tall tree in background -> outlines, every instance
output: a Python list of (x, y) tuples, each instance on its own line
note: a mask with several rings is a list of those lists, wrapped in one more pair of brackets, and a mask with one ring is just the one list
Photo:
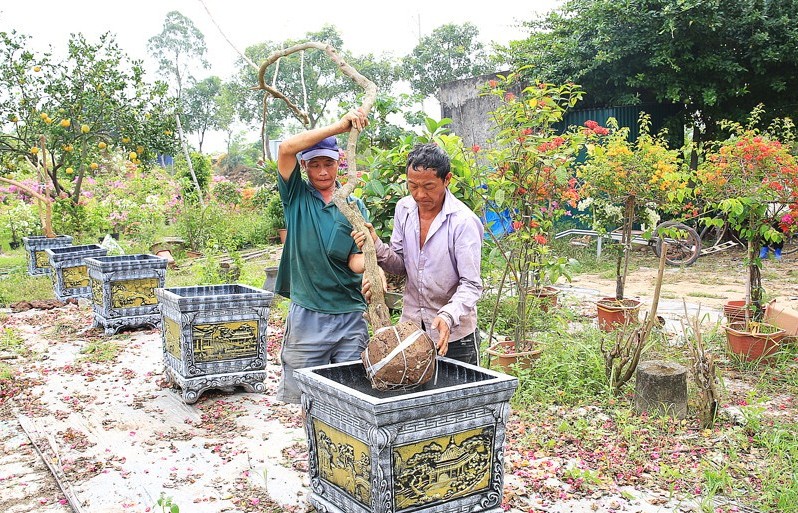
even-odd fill
[(192, 70), (198, 65), (205, 69), (210, 66), (205, 58), (207, 51), (204, 35), (197, 29), (191, 20), (177, 11), (171, 11), (166, 15), (161, 33), (148, 39), (148, 51), (159, 62), (159, 70), (165, 75), (175, 77), (176, 95), (178, 99), (182, 98), (183, 88), (193, 82), (193, 75)]
[(226, 152), (229, 153), (236, 121), (237, 117), (235, 106), (236, 102), (236, 90), (234, 82), (223, 82), (220, 94), (218, 97), (218, 103), (217, 118), (218, 124), (217, 129), (225, 133)]
[(204, 140), (208, 131), (222, 129), (221, 115), (222, 103), (222, 80), (216, 76), (212, 76), (198, 82), (184, 91), (182, 121), (186, 132), (196, 133), (198, 137), (198, 150), (201, 154)]
[(489, 58), (482, 43), (477, 40), (479, 33), (478, 28), (469, 22), (462, 25), (447, 24), (434, 29), (431, 35), (423, 37), (410, 54), (402, 59), (403, 78), (409, 81), (413, 92), (425, 97), (434, 96), (442, 84), (456, 80), (482, 75), (496, 70)]
[(685, 105), (685, 122), (694, 126), (694, 140), (711, 137), (717, 129), (716, 122), (722, 118), (743, 121), (753, 107), (763, 102), (770, 117), (795, 117), (798, 112), (798, 89), (794, 85), (798, 79), (798, 0), (632, 0), (621, 2), (610, 0), (568, 0), (559, 8), (526, 25), (532, 30), (528, 39), (513, 42), (501, 53), (518, 68), (531, 64), (530, 72), (536, 78), (554, 82), (574, 81), (586, 90), (585, 103), (596, 105), (631, 105), (652, 102)]

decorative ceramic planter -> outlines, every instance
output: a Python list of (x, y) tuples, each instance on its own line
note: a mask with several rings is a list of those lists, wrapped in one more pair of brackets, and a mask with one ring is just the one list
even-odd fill
[(44, 251), (48, 254), (51, 270), (50, 276), (52, 281), (55, 297), (62, 302), (71, 298), (90, 298), (92, 294), (91, 285), (85, 258), (105, 256), (108, 250), (96, 244), (87, 245), (69, 246), (48, 248)]
[(731, 352), (739, 356), (742, 360), (750, 362), (761, 361), (767, 361), (772, 355), (778, 351), (781, 340), (785, 338), (786, 334), (785, 330), (765, 323), (759, 323), (760, 328), (764, 328), (765, 333), (755, 333), (750, 331), (746, 331), (746, 323), (742, 322), (735, 322), (723, 327), (727, 336), (728, 345)]
[(158, 288), (154, 291), (160, 303), (163, 350), (167, 380), (181, 388), (183, 400), (189, 404), (196, 402), (204, 391), (214, 388), (222, 389), (241, 385), (247, 392), (264, 392), (265, 386), (267, 356), (266, 347), (269, 308), (273, 299), (273, 293), (240, 284), (223, 284), (223, 285)]
[(641, 305), (640, 301), (633, 299), (625, 299), (619, 300), (613, 297), (601, 298), (597, 303), (598, 319), (598, 325), (601, 330), (607, 332), (614, 331), (620, 327), (624, 327), (639, 322), (639, 310)]
[(295, 376), (301, 391), (309, 449), (310, 501), (318, 510), (333, 513), (412, 513), (501, 512), (504, 472), (503, 449), (510, 399), (519, 382), (514, 377), (446, 358), (438, 358), (437, 376), (413, 391), (380, 392), (372, 388), (361, 362), (348, 362), (297, 370)]
[(166, 259), (147, 254), (135, 254), (131, 255), (90, 257), (85, 259), (91, 284), (95, 327), (103, 327), (107, 336), (116, 333), (119, 329), (143, 326), (159, 327), (161, 320), (155, 289), (164, 286), (167, 263)]
[(63, 247), (72, 245), (72, 236), (60, 235), (52, 238), (41, 236), (35, 236), (23, 237), (23, 242), (26, 253), (27, 266), (28, 274), (33, 276), (50, 274), (50, 268), (49, 257), (45, 250), (49, 248)]
[[(515, 341), (508, 339), (491, 345), (486, 351), (489, 356), (490, 366), (506, 373), (513, 373), (515, 368), (522, 368), (527, 369), (531, 367), (533, 363), (540, 355), (542, 351), (541, 349), (534, 349), (523, 351), (516, 351), (517, 345)], [(538, 345), (534, 342), (528, 342), (533, 347)]]

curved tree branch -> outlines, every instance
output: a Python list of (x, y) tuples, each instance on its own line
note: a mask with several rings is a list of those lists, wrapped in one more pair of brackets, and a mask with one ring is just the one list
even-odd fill
[[(323, 50), (339, 68), (341, 72), (363, 88), (364, 96), (361, 108), (368, 115), (376, 100), (376, 84), (362, 75), (342, 58), (330, 45), (317, 42), (305, 42), (274, 52), (261, 64), (258, 75), (258, 85), (255, 89), (265, 90), (274, 96), (285, 101), (294, 113), (300, 113), (300, 109), (276, 90), (265, 83), (264, 75), (267, 68), (281, 57), (309, 49)], [(390, 315), (385, 300), (381, 285), (382, 281), (377, 263), (375, 246), (371, 237), (367, 235), (363, 248), (366, 268), (364, 274), (372, 285), (372, 296), (368, 312), (368, 318), (373, 330), (391, 325)], [(359, 210), (347, 201), (348, 196), (352, 193), (358, 181), (356, 151), (356, 147), (359, 131), (353, 126), (349, 134), (347, 146), (348, 169), (346, 185), (336, 190), (332, 200), (350, 222), (355, 230), (369, 233), (365, 226), (365, 221)], [(304, 118), (307, 126), (307, 114), (301, 113)]]

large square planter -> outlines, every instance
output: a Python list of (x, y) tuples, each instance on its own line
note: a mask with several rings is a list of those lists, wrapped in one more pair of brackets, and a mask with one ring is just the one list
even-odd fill
[(196, 402), (204, 391), (214, 388), (222, 390), (241, 385), (247, 392), (263, 392), (265, 388), (267, 353), (266, 349), (269, 308), (273, 299), (273, 293), (241, 284), (223, 284), (223, 285), (159, 288), (154, 291), (159, 302), (165, 371), (168, 380), (182, 389), (182, 399), (188, 404)]
[(381, 392), (372, 388), (361, 362), (347, 362), (298, 370), (294, 373), (301, 391), (309, 449), (310, 500), (319, 511), (338, 513), (461, 512), (502, 512), (505, 430), (510, 409), (509, 401), (519, 382), (514, 377), (446, 358), (438, 358), (437, 374), (434, 379), (414, 390)]
[(50, 274), (50, 268), (49, 257), (45, 250), (48, 248), (62, 247), (72, 245), (72, 236), (60, 235), (55, 237), (37, 236), (22, 237), (26, 257), (28, 274), (32, 276), (45, 275)]
[(103, 327), (107, 336), (116, 333), (119, 329), (145, 326), (160, 327), (161, 320), (155, 289), (164, 287), (167, 263), (166, 259), (147, 254), (135, 254), (131, 255), (90, 257), (85, 259), (91, 284), (92, 298), (95, 327)]
[(62, 302), (72, 298), (91, 298), (92, 291), (85, 258), (103, 256), (107, 255), (107, 250), (96, 244), (87, 245), (69, 246), (48, 248), (44, 251), (48, 254), (51, 269), (50, 276), (52, 281), (55, 297)]

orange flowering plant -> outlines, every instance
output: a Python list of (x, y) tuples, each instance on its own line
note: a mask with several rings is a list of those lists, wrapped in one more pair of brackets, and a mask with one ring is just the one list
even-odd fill
[(668, 149), (664, 132), (655, 136), (650, 133), (650, 116), (642, 114), (639, 121), (639, 135), (635, 141), (630, 141), (630, 127), (619, 127), (614, 117), (609, 119), (605, 128), (594, 121), (587, 121), (581, 129), (587, 138), (587, 159), (579, 166), (577, 174), (581, 183), (579, 191), (583, 199), (579, 204), (580, 210), (591, 210), (593, 229), (601, 234), (605, 234), (617, 228), (621, 229), (622, 237), (620, 243), (612, 245), (617, 249), (616, 270), (616, 299), (624, 299), (624, 287), (631, 247), (633, 225), (639, 222), (642, 229), (641, 237), (649, 238), (653, 235), (662, 213), (677, 214), (684, 209), (684, 205), (691, 195), (690, 182), (690, 173), (679, 164), (679, 150)]
[(521, 84), (519, 73), (511, 73), (506, 76), (500, 75), (483, 86), (480, 94), (495, 97), (499, 104), (490, 114), (493, 125), (492, 137), (488, 141), (491, 147), (477, 156), (488, 163), (484, 177), (486, 204), (507, 216), (508, 221), (503, 234), (498, 234), (488, 226), (493, 241), (492, 256), (505, 264), (499, 291), (509, 279), (518, 293), (518, 321), (515, 326), (515, 340), (523, 342), (527, 334), (527, 308), (533, 298), (547, 285), (554, 283), (562, 276), (569, 278), (566, 258), (555, 254), (550, 245), (556, 221), (568, 213), (565, 206), (575, 207), (579, 197), (572, 168), (584, 140), (580, 132), (559, 132), (556, 125), (562, 122), (566, 111), (577, 103), (583, 94), (579, 86), (572, 84), (558, 85), (547, 83)]
[(748, 125), (744, 127), (738, 123), (725, 122), (720, 125), (731, 131), (731, 137), (716, 143), (707, 153), (704, 161), (698, 168), (696, 193), (716, 208), (719, 216), (706, 220), (707, 224), (721, 225), (725, 220), (748, 244), (746, 262), (748, 269), (746, 284), (746, 302), (752, 312), (754, 321), (760, 321), (764, 313), (760, 268), (759, 248), (764, 243), (783, 242), (785, 234), (796, 229), (794, 212), (798, 212), (798, 162), (788, 147), (766, 130), (761, 132), (754, 128), (762, 115), (762, 107), (758, 106), (751, 114)]

